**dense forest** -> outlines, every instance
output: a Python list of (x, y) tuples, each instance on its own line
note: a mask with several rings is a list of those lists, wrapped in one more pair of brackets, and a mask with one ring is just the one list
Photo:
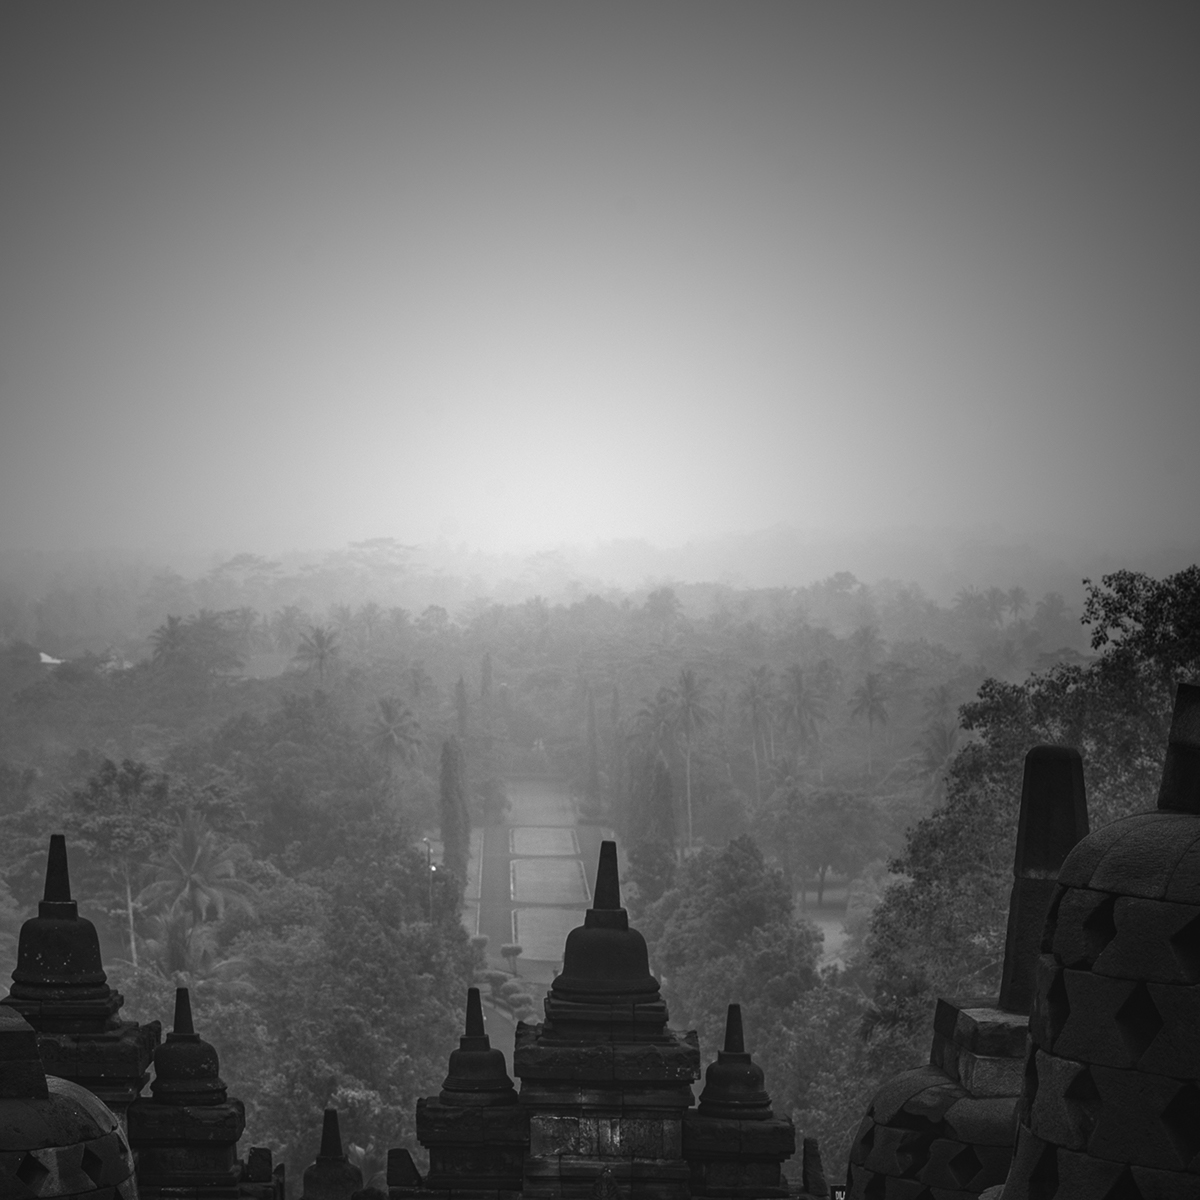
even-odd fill
[[(710, 1054), (727, 999), (739, 999), (776, 1103), (838, 1163), (869, 1094), (883, 1074), (926, 1057), (933, 994), (994, 992), (999, 978), (1021, 761), (1030, 744), (1062, 740), (1083, 749), (1093, 827), (1153, 802), (1174, 681), (1200, 674), (1200, 567), (1159, 580), (1122, 571), (1087, 586), (1084, 612), (1002, 583), (939, 605), (910, 584), (862, 583), (846, 572), (804, 588), (751, 589), (689, 584), (583, 595), (569, 601), (430, 603), (416, 611), (387, 603), (405, 563), (394, 543), (378, 543), (307, 575), (243, 554), (198, 577), (118, 575), (0, 598), (0, 974), (7, 978), (21, 921), (36, 905), (49, 832), (67, 832), (75, 892), (101, 931), (107, 969), (136, 1019), (165, 1017), (176, 981), (192, 986), (198, 1024), (219, 1048), (227, 1083), (247, 1104), (249, 1141), (276, 1147), (295, 1172), (314, 1154), (319, 1110), (332, 1101), (368, 1173), (390, 1145), (413, 1144), (414, 1099), (439, 1088), (469, 981), (495, 973), (501, 950), (469, 938), (459, 919), (468, 827), (503, 817), (506, 779), (535, 776), (556, 780), (578, 797), (581, 817), (618, 830), (632, 917), (646, 935), (676, 1026), (697, 1027)], [(849, 942), (835, 961), (821, 962), (821, 934), (804, 914), (834, 883), (847, 889)], [(422, 839), (440, 842), (441, 868), (431, 891)]]

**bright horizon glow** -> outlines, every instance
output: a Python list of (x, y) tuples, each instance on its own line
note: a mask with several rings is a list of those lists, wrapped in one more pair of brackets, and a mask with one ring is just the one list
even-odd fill
[(284, 7), (266, 3), (243, 9), (123, 7), (58, 15), (30, 7), (7, 12), (0, 143), (8, 169), (0, 264), (0, 547), (166, 546), (276, 551), (389, 536), (410, 544), (457, 540), (495, 552), (636, 537), (667, 545), (785, 524), (841, 535), (894, 526), (1000, 526), (1017, 537), (1073, 539), (1114, 550), (1194, 538), (1200, 505), (1197, 299), (1197, 80), (1190, 57), (1194, 15), (1062, 13), (739, 6)]

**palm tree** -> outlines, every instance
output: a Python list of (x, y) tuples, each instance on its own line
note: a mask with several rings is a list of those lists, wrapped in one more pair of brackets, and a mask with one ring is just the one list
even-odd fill
[(808, 686), (802, 669), (798, 664), (794, 664), (785, 671), (781, 701), (784, 729), (794, 731), (797, 749), (815, 746), (818, 737), (816, 722), (824, 718), (823, 707), (814, 690)]
[(693, 816), (690, 767), (693, 738), (710, 722), (712, 715), (704, 702), (707, 681), (699, 679), (691, 668), (683, 668), (679, 675), (675, 692), (675, 705), (676, 727), (680, 730), (683, 739), (685, 770), (685, 790), (688, 832), (688, 848), (693, 845)]
[(151, 637), (153, 647), (152, 660), (155, 664), (163, 664), (178, 658), (186, 649), (187, 632), (182, 617), (168, 615), (166, 623), (155, 630)]
[(928, 720), (942, 722), (948, 721), (954, 711), (953, 694), (949, 684), (942, 684), (927, 690), (924, 701), (925, 715)]
[(764, 754), (766, 753), (765, 726), (769, 718), (770, 708), (773, 697), (773, 683), (770, 669), (764, 665), (751, 670), (748, 681), (737, 697), (750, 726), (752, 755), (754, 767), (756, 807), (761, 805), (761, 782), (758, 743), (761, 736), (764, 742)]
[(155, 859), (156, 877), (138, 896), (139, 903), (168, 912), (176, 910), (186, 913), (193, 927), (206, 922), (210, 913), (220, 920), (229, 906), (252, 910), (251, 890), (248, 884), (236, 878), (235, 849), (231, 846), (220, 847), (216, 833), (209, 827), (201, 814), (189, 811), (179, 824), (175, 838), (167, 849)]
[(880, 675), (876, 673), (867, 673), (863, 684), (854, 692), (851, 702), (853, 717), (865, 716), (868, 724), (867, 758), (868, 778), (872, 773), (872, 745), (873, 725), (877, 721), (885, 725), (888, 715)]
[(864, 624), (856, 629), (849, 639), (851, 645), (860, 664), (867, 667), (871, 667), (883, 652), (883, 641), (875, 627), (868, 624)]
[(660, 687), (653, 701), (645, 701), (634, 718), (634, 737), (642, 749), (648, 753), (663, 752), (672, 746), (676, 729), (676, 697), (671, 688)]
[(1027, 609), (1029, 605), (1028, 593), (1021, 586), (1015, 586), (1007, 591), (1006, 600), (1007, 607), (1015, 621), (1020, 619), (1021, 613)]
[(989, 620), (994, 624), (999, 625), (1003, 623), (1003, 615), (1008, 606), (1008, 596), (1002, 589), (993, 586), (983, 595)]
[(300, 644), (294, 656), (294, 661), (303, 664), (307, 670), (317, 669), (319, 683), (323, 686), (325, 671), (340, 652), (336, 632), (332, 627), (317, 625), (311, 627), (308, 633), (301, 635)]
[(378, 700), (379, 714), (376, 718), (372, 733), (372, 744), (383, 756), (391, 773), (393, 760), (398, 759), (407, 766), (414, 761), (422, 743), (419, 722), (405, 703), (395, 696), (386, 696)]
[(150, 932), (143, 942), (148, 964), (164, 978), (179, 986), (186, 986), (194, 993), (211, 992), (223, 997), (249, 992), (252, 985), (239, 978), (249, 963), (242, 957), (221, 958), (213, 926), (206, 923), (194, 926), (183, 910), (170, 909), (150, 918), (148, 922)]

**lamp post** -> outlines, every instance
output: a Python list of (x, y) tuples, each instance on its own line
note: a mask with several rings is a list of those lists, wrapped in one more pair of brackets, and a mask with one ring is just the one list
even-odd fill
[(432, 849), (430, 840), (427, 838), (422, 838), (427, 850), (428, 905), (428, 918), (431, 926), (433, 922), (433, 878), (434, 868), (432, 862)]

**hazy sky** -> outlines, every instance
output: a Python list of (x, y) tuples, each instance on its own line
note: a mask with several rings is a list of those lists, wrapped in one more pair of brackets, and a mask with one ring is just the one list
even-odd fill
[(1018, 533), (1050, 531), (1118, 547), (1152, 539), (1196, 540), (1200, 501), (1200, 9), (1193, 5), (737, 3), (720, 4), (3, 4), (0, 26), (0, 546), (172, 545), (267, 550), (390, 535), (413, 543), (443, 536), (499, 549), (630, 535), (670, 541), (782, 523), (836, 530), (882, 525), (1000, 522)]

